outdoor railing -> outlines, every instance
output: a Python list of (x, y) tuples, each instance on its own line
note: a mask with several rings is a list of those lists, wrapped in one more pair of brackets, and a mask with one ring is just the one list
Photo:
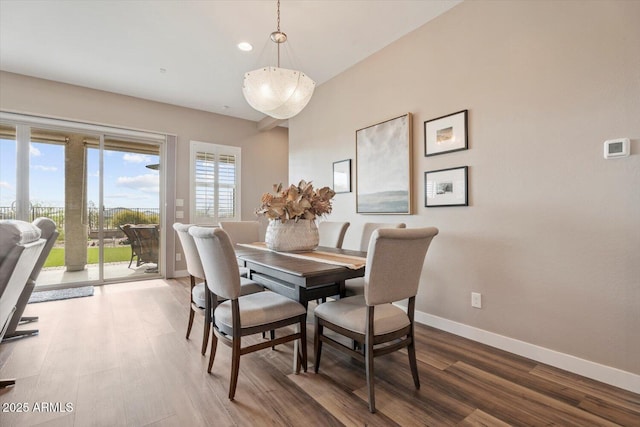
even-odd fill
[[(159, 223), (159, 208), (113, 208), (104, 210), (104, 229), (107, 231), (117, 230), (119, 225), (126, 223), (131, 224), (138, 224)], [(55, 222), (58, 229), (64, 229), (65, 215), (64, 213), (65, 209), (61, 207), (48, 207), (34, 206), (30, 208), (29, 221), (32, 221), (39, 217), (46, 217), (51, 219)], [(87, 212), (88, 224), (90, 233), (97, 232), (99, 227), (99, 212), (98, 208), (89, 208)], [(4, 207), (0, 206), (0, 219), (15, 219), (15, 210), (11, 207)]]

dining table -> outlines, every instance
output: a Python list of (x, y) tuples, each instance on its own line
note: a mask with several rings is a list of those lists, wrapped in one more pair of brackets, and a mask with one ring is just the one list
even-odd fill
[(334, 296), (345, 297), (345, 280), (364, 276), (365, 270), (366, 252), (321, 246), (312, 251), (296, 253), (276, 252), (268, 249), (262, 241), (249, 244), (237, 244), (235, 248), (237, 257), (245, 267), (249, 269), (251, 279), (272, 291), (288, 297), (297, 301), (307, 308), (309, 301), (319, 300)]
[[(277, 252), (269, 249), (263, 241), (247, 244), (235, 244), (236, 256), (240, 263), (249, 269), (249, 278), (270, 290), (297, 301), (308, 309), (308, 301), (319, 300), (323, 301), (328, 297), (339, 296), (345, 297), (345, 281), (352, 278), (362, 277), (365, 273), (366, 252), (326, 247), (321, 246), (312, 251), (301, 252), (297, 253)], [(294, 352), (293, 371), (297, 372), (302, 357), (297, 339), (294, 343)]]

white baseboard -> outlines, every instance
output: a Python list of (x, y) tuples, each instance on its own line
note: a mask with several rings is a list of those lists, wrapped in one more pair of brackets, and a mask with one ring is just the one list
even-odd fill
[(174, 273), (173, 277), (176, 278), (186, 277), (190, 275), (189, 274), (187, 270), (175, 270)]
[(615, 368), (593, 362), (570, 355), (484, 330), (419, 311), (415, 311), (415, 322), (429, 326), (515, 354), (567, 371), (636, 393), (640, 393), (640, 375), (628, 372)]

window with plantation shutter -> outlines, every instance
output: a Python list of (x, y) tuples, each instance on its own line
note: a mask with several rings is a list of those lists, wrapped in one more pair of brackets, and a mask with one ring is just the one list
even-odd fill
[(240, 220), (240, 158), (241, 148), (194, 141), (191, 141), (191, 223), (202, 224), (216, 224), (222, 220), (229, 221)]

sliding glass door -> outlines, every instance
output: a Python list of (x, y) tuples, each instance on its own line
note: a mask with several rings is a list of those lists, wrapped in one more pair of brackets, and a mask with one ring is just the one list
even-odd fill
[(49, 217), (56, 223), (60, 235), (37, 281), (39, 288), (58, 288), (100, 283), (160, 277), (163, 270), (162, 261), (161, 205), (162, 195), (160, 181), (162, 142), (158, 140), (146, 140), (135, 135), (127, 136), (76, 129), (38, 127), (19, 123), (1, 123), (0, 128), (0, 219), (17, 219), (32, 221), (38, 217)]

